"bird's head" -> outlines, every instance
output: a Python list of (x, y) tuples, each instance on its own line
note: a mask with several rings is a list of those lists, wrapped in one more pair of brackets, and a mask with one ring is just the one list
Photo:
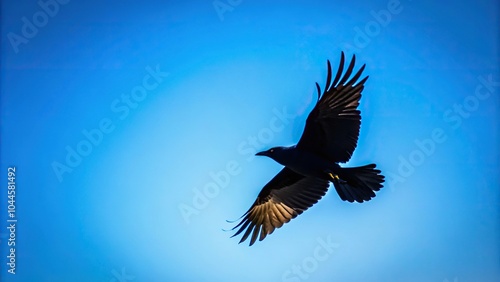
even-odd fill
[(256, 153), (256, 156), (266, 156), (280, 163), (282, 163), (286, 157), (287, 156), (287, 152), (289, 152), (290, 147), (283, 147), (279, 146), (281, 147), (275, 147), (268, 149), (268, 150)]

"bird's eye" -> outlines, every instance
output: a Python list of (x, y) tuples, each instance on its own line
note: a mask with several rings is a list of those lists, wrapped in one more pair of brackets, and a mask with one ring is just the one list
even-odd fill
[(274, 149), (270, 149), (270, 153), (273, 153), (274, 151)]

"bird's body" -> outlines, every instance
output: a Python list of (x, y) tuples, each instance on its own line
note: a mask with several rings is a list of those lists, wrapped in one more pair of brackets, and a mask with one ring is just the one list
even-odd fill
[(264, 152), (258, 153), (257, 155), (272, 157), (275, 161), (301, 175), (320, 178), (327, 180), (332, 180), (329, 174), (331, 173), (335, 175), (338, 171), (340, 167), (337, 163), (328, 160), (314, 153), (300, 149), (295, 145), (287, 147), (276, 147)]
[(242, 221), (232, 229), (239, 228), (233, 236), (243, 233), (240, 243), (250, 237), (250, 245), (254, 244), (257, 239), (261, 241), (267, 236), (318, 202), (326, 193), (331, 182), (342, 200), (352, 202), (365, 202), (375, 197), (374, 191), (381, 190), (384, 177), (374, 164), (348, 168), (338, 165), (348, 161), (351, 157), (357, 144), (361, 122), (360, 112), (358, 108), (362, 90), (368, 76), (358, 81), (364, 69), (364, 65), (351, 77), (355, 63), (355, 55), (343, 75), (345, 57), (342, 51), (338, 70), (333, 80), (330, 62), (328, 60), (328, 73), (325, 88), (322, 94), (317, 82), (318, 100), (308, 116), (303, 134), (296, 145), (288, 147), (275, 147), (256, 154), (269, 157), (285, 167), (263, 187), (250, 209), (242, 217)]

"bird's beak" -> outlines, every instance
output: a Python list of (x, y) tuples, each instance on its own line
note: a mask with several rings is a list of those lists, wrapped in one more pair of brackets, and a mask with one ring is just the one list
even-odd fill
[(254, 155), (258, 156), (266, 156), (267, 155), (265, 151), (261, 152), (259, 152)]

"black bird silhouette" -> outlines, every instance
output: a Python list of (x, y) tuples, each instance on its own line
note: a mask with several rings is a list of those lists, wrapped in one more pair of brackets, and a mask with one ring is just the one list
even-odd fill
[(357, 82), (365, 68), (365, 64), (350, 78), (355, 65), (355, 54), (345, 72), (342, 76), (345, 60), (345, 55), (342, 51), (338, 70), (332, 82), (332, 75), (331, 64), (327, 60), (328, 70), (325, 88), (322, 94), (320, 87), (317, 82), (318, 99), (315, 106), (307, 118), (304, 131), (299, 141), (296, 145), (288, 147), (277, 147), (255, 154), (259, 156), (267, 156), (285, 166), (276, 176), (263, 187), (256, 200), (247, 212), (243, 215), (240, 223), (235, 226), (232, 230), (238, 229), (232, 237), (236, 236), (244, 232), (239, 244), (243, 242), (251, 235), (250, 246), (254, 244), (258, 238), (260, 242), (268, 235), (302, 213), (320, 200), (325, 195), (331, 181), (342, 201), (359, 202), (367, 201), (375, 197), (374, 191), (378, 191), (383, 187), (384, 177), (374, 164), (348, 168), (342, 167), (337, 163), (345, 163), (350, 159), (357, 144), (361, 121), (360, 111), (357, 109), (363, 88), (368, 76)]

